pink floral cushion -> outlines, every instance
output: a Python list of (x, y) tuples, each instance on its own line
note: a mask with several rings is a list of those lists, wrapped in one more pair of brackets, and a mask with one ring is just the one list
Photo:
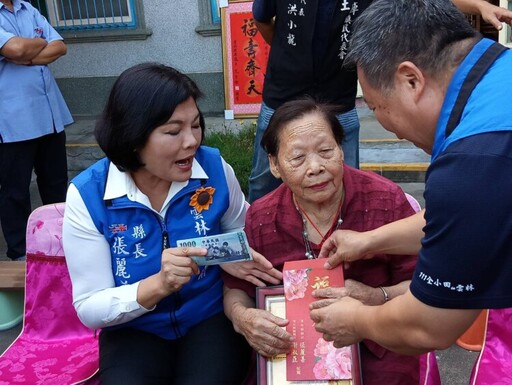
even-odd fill
[(487, 323), (484, 343), (474, 367), (471, 375), (470, 384), (475, 385), (506, 385), (512, 383), (512, 327), (512, 308), (506, 308), (504, 309), (490, 309), (488, 313)]
[(79, 321), (72, 303), (71, 284), (62, 248), (62, 220), (65, 203), (42, 206), (35, 210), (30, 216), (27, 227), (27, 265), (23, 327), (22, 332), (8, 349), (0, 357), (0, 385), (27, 384), (36, 385), (94, 384), (98, 383), (94, 376), (98, 369), (99, 358), (97, 338), (94, 331), (87, 328)]

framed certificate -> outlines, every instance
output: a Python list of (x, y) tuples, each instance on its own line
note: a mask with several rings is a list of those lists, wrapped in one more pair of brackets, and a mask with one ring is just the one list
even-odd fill
[[(260, 385), (303, 385), (307, 384), (316, 385), (362, 385), (359, 349), (357, 344), (350, 347), (352, 364), (352, 379), (346, 380), (323, 380), (287, 381), (287, 359), (286, 355), (278, 356), (268, 359), (258, 354), (257, 361), (257, 384)], [(264, 309), (281, 318), (286, 318), (286, 306), (283, 286), (276, 286), (272, 287), (258, 287), (256, 293), (256, 307)]]

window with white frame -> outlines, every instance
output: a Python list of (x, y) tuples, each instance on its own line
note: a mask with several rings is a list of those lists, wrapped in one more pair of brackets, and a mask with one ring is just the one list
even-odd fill
[(38, 8), (54, 27), (68, 40), (67, 32), (72, 33), (69, 37), (75, 41), (93, 41), (101, 35), (101, 40), (114, 40), (143, 39), (150, 35), (152, 31), (146, 30), (143, 17), (142, 0), (31, 0), (32, 5)]

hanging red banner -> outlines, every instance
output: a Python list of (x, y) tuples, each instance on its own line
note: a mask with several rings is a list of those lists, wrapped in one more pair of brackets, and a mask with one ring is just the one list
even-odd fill
[(228, 7), (222, 8), (222, 29), (226, 110), (233, 110), (235, 117), (246, 117), (257, 116), (261, 105), (264, 80), (270, 47), (264, 40), (257, 28), (252, 15), (252, 0), (243, 2), (229, 3)]

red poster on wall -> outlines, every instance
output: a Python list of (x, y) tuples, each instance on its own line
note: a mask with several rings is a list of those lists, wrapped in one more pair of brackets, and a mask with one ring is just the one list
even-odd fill
[(256, 27), (252, 14), (252, 1), (230, 2), (228, 7), (222, 8), (222, 32), (226, 110), (233, 110), (235, 117), (254, 117), (258, 115), (262, 100), (264, 80), (270, 47), (265, 41)]

